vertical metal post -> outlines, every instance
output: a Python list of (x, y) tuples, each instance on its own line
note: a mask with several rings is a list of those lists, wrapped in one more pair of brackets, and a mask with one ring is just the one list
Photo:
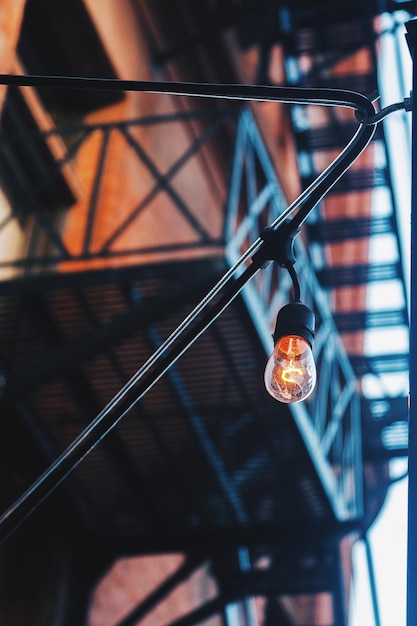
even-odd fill
[[(417, 596), (416, 592), (417, 586), (417, 362), (415, 358), (410, 358), (410, 397), (409, 420), (409, 483), (408, 508), (407, 593), (407, 626), (415, 626), (417, 622)], [(412, 178), (411, 201), (411, 254), (410, 309), (410, 355), (415, 355), (417, 351), (417, 288), (415, 284), (417, 277), (417, 99), (414, 95), (412, 114)], [(417, 95), (417, 20), (412, 20), (406, 23), (407, 33), (407, 40), (413, 62), (413, 93)]]
[(381, 626), (381, 621), (379, 609), (378, 597), (374, 565), (373, 557), (369, 538), (367, 534), (365, 533), (363, 541), (365, 547), (366, 555), (366, 559), (368, 568), (369, 582), (370, 586), (372, 603), (374, 616), (375, 626)]

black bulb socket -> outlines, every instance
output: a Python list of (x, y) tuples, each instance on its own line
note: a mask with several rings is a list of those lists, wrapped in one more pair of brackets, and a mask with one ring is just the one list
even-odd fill
[(273, 336), (274, 344), (282, 337), (290, 335), (297, 335), (303, 338), (312, 346), (315, 334), (315, 317), (313, 312), (306, 305), (299, 301), (295, 301), (286, 305), (278, 312), (275, 329)]

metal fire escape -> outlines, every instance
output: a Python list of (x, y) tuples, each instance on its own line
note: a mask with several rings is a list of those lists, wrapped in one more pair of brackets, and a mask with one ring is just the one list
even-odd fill
[[(352, 169), (332, 189), (327, 197), (338, 199), (341, 209), (327, 218), (325, 206), (318, 211), (308, 225), (308, 235), (318, 278), (323, 288), (337, 301), (337, 292), (349, 287), (368, 286), (370, 294), (366, 308), (347, 311), (334, 310), (334, 319), (341, 335), (379, 330), (397, 329), (404, 339), (408, 330), (407, 266), (404, 260), (399, 221), (401, 217), (392, 176), (392, 153), (388, 144), (384, 125), (379, 125), (373, 144), (375, 153), (374, 162), (362, 163)], [(271, 62), (274, 46), (282, 47), (285, 59), (286, 82), (295, 86), (345, 88), (367, 94), (380, 94), (382, 86), (378, 73), (381, 42), (386, 35), (393, 39), (391, 64), (401, 83), (402, 62), (398, 39), (403, 33), (404, 14), (399, 9), (411, 10), (411, 3), (386, 3), (380, 9), (383, 16), (377, 19), (370, 4), (352, 3), (342, 9), (323, 2), (313, 8), (302, 2), (284, 3), (278, 9), (274, 2), (264, 2), (254, 23), (263, 24), (257, 40), (249, 19), (248, 32), (243, 29), (242, 38), (246, 45), (257, 45), (262, 51), (259, 75), (261, 82), (271, 83)], [(359, 382), (370, 375), (379, 381), (380, 395), (363, 391), (361, 400), (364, 434), (365, 456), (376, 459), (407, 455), (407, 381), (400, 392), (391, 392), (385, 388), (384, 375), (397, 376), (408, 381), (408, 348), (397, 339), (402, 349), (395, 351), (387, 340), (387, 350), (376, 353), (349, 353), (349, 359)], [(356, 120), (339, 118), (331, 109), (319, 121), (304, 107), (297, 105), (292, 110), (293, 128), (297, 146), (300, 174), (305, 186), (318, 175), (317, 161), (342, 149), (354, 131)], [(367, 241), (370, 249), (368, 262), (328, 264), (328, 251), (342, 243)], [(368, 215), (358, 215), (350, 208), (356, 197), (368, 193), (373, 207)], [(375, 249), (381, 254), (383, 248), (391, 250), (392, 261), (373, 259)], [(404, 113), (402, 123), (406, 134), (408, 123)], [(401, 93), (399, 97), (407, 97), (410, 93)], [(385, 298), (377, 297), (384, 290)]]
[[(278, 532), (289, 542), (299, 524), (307, 524), (312, 537), (324, 527), (338, 535), (338, 524), (362, 517), (362, 484), (359, 410), (353, 373), (339, 341), (329, 309), (299, 245), (300, 278), (306, 283), (305, 301), (315, 310), (318, 322), (316, 359), (322, 374), (320, 389), (308, 407), (298, 406), (291, 418), (266, 397), (257, 398), (262, 385), (262, 364), (269, 348), (272, 315), (289, 297), (290, 284), (277, 268), (264, 269), (260, 284), (247, 288), (243, 301), (232, 306), (199, 343), (199, 347), (169, 373), (164, 387), (144, 400), (145, 414), (139, 410), (140, 426), (129, 420), (77, 469), (78, 478), (68, 478), (70, 492), (81, 507), (85, 524), (101, 532), (107, 527), (106, 541), (114, 544), (112, 552), (141, 550), (141, 546), (170, 549), (193, 546), (200, 536), (216, 537), (216, 544), (236, 548), (241, 542), (250, 545)], [(239, 114), (234, 168), (227, 217), (227, 248), (222, 259), (209, 259), (218, 241), (198, 240), (198, 248), (208, 247), (209, 260), (194, 261), (189, 279), (186, 263), (124, 267), (76, 273), (70, 271), (72, 262), (110, 258), (109, 244), (91, 253), (87, 245), (72, 255), (43, 206), (38, 204), (31, 215), (35, 220), (30, 249), (36, 249), (41, 236), (49, 255), (29, 255), (3, 262), (4, 269), (24, 267), (23, 276), (2, 282), (1, 289), (4, 304), (1, 325), (4, 385), (3, 401), (14, 424), (8, 435), (23, 427), (40, 444), (51, 461), (75, 437), (80, 426), (99, 411), (145, 357), (144, 346), (155, 347), (185, 314), (189, 301), (201, 297), (245, 242), (258, 236), (260, 228), (285, 207), (285, 201), (250, 112)], [(141, 145), (130, 137), (128, 127), (143, 123), (184, 123), (184, 117), (139, 120), (81, 129), (83, 138), (91, 132), (122, 133), (142, 157)], [(190, 472), (180, 465), (176, 470), (175, 449), (187, 446), (190, 435), (197, 445), (196, 456), (189, 454)], [(2, 225), (4, 229), (35, 201), (31, 192), (29, 204), (22, 199)], [(97, 208), (92, 201), (81, 241), (88, 242)], [(147, 204), (144, 200), (111, 235), (113, 241)], [(153, 192), (170, 191), (170, 173), (156, 180)], [(146, 518), (128, 494), (131, 489), (146, 499)], [(21, 141), (14, 136), (3, 142), (3, 154), (9, 156)], [(210, 132), (231, 114), (211, 112)], [(137, 248), (117, 251), (113, 257), (152, 252)], [(66, 272), (34, 272), (41, 267), (58, 267), (65, 262)], [(102, 170), (97, 167), (93, 189), (99, 188)], [(321, 581), (333, 588), (331, 569)], [(250, 191), (245, 206), (241, 201), (242, 186)], [(186, 216), (185, 202), (178, 198), (177, 210)], [(162, 519), (170, 519), (162, 536), (158, 530)], [(181, 244), (168, 244), (170, 255), (181, 249)], [(148, 515), (159, 521), (150, 533)], [(98, 162), (104, 163), (104, 138)], [(148, 474), (155, 463), (160, 467), (156, 474)], [(316, 568), (307, 573), (311, 586)], [(200, 504), (193, 499), (198, 484)], [(39, 193), (48, 190), (37, 180)], [(239, 586), (229, 597), (240, 596)], [(46, 181), (57, 180), (47, 172)], [(203, 354), (205, 367), (198, 366)], [(184, 154), (177, 162), (187, 163)], [(194, 144), (188, 154), (196, 154)], [(213, 373), (207, 380), (207, 369)]]
[[(187, 557), (183, 565), (119, 624), (135, 624), (207, 560), (218, 587), (217, 597), (174, 622), (185, 626), (219, 613), (227, 623), (239, 601), (246, 611), (243, 623), (250, 623), (248, 596), (266, 597), (265, 623), (314, 624), (313, 610), (302, 609), (306, 597), (329, 605), (329, 626), (344, 626), (347, 622), (347, 590), (343, 580), (340, 540), (351, 533), (362, 533), (378, 505), (363, 492), (365, 464), (381, 463), (382, 493), (390, 481), (384, 473), (390, 456), (406, 453), (406, 441), (389, 439), (391, 431), (406, 418), (405, 397), (382, 396), (370, 399), (359, 393), (357, 382), (364, 374), (407, 369), (407, 354), (347, 356), (340, 335), (377, 326), (407, 326), (406, 297), (402, 309), (332, 314), (328, 291), (346, 285), (390, 279), (405, 284), (400, 259), (390, 264), (313, 268), (313, 260), (303, 241), (297, 241), (297, 266), (305, 301), (315, 312), (318, 321), (315, 354), (321, 383), (311, 401), (288, 408), (278, 405), (263, 392), (262, 367), (271, 348), (271, 328), (278, 309), (288, 301), (291, 284), (286, 272), (271, 263), (144, 399), (69, 476), (53, 499), (71, 519), (72, 530), (86, 555), (101, 553), (95, 577), (115, 558), (122, 555), (182, 551)], [(103, 123), (56, 124), (40, 129), (20, 91), (10, 89), (2, 118), (0, 156), (2, 187), (11, 205), (0, 225), (0, 236), (16, 225), (31, 233), (22, 252), (3, 253), (0, 266), (5, 278), (0, 285), (0, 326), (2, 406), (5, 422), (2, 463), (10, 482), (1, 499), (7, 506), (79, 433), (242, 252), (288, 204), (252, 113), (247, 107), (212, 105)], [(358, 44), (356, 24), (344, 49), (336, 36), (319, 47), (318, 24), (303, 24), (303, 12), (280, 12), (280, 28), (289, 78), (299, 84), (336, 85), (329, 69), (356, 46), (368, 46), (376, 63), (369, 21)], [(354, 191), (383, 187), (392, 202), (389, 214), (358, 219), (316, 220), (309, 223), (307, 244), (323, 246), (337, 241), (388, 233), (399, 240), (383, 130), (374, 139), (385, 159), (380, 171), (356, 170), (331, 191), (343, 197)], [(108, 151), (116, 140), (129, 150), (131, 171), (146, 171), (153, 183), (122, 219), (113, 218), (100, 242), (95, 236), (100, 213), (101, 191), (108, 167)], [(291, 110), (303, 182), (315, 175), (313, 167), (315, 153), (342, 148), (353, 124), (340, 124), (331, 114), (323, 126), (311, 129), (297, 107)], [(70, 211), (80, 192), (71, 170), (92, 137), (99, 147), (90, 186), (87, 216), (75, 239), (66, 237), (62, 211)], [(219, 236), (196, 214), (178, 182), (197, 161), (206, 170), (206, 182), (213, 191), (223, 222)], [(158, 127), (168, 134), (178, 125), (185, 130), (189, 145), (164, 169), (134, 131), (139, 128)], [(188, 236), (181, 240), (159, 235), (151, 244), (141, 236), (138, 220), (152, 214), (155, 199), (162, 196)], [(230, 183), (226, 200), (206, 157), (211, 150), (229, 163)], [(368, 76), (343, 76), (343, 86), (370, 94), (375, 88), (376, 66)], [(307, 55), (314, 69), (304, 74), (298, 62)], [(52, 528), (40, 512), (43, 527), (42, 542)], [(268, 567), (257, 565), (266, 557)]]

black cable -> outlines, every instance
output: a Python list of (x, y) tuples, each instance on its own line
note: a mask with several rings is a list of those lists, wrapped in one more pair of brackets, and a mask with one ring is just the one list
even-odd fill
[(407, 110), (407, 101), (401, 101), (387, 106), (382, 109), (377, 113), (371, 116), (364, 116), (357, 111), (356, 111), (355, 115), (358, 121), (362, 124), (369, 125), (373, 125), (381, 121), (390, 114), (396, 111), (403, 110)]
[(289, 273), (292, 280), (294, 292), (294, 295), (293, 300), (297, 302), (301, 301), (301, 293), (300, 286), (296, 272), (294, 267), (292, 263), (288, 262), (285, 266)]
[[(214, 98), (237, 100), (264, 101), (274, 101), (286, 103), (315, 104), (325, 106), (340, 106), (354, 109), (363, 113), (365, 117), (375, 112), (369, 99), (360, 93), (349, 90), (338, 89), (290, 87), (282, 86), (203, 83), (160, 81), (123, 80), (119, 79), (32, 75), (0, 74), (0, 84), (16, 86), (28, 86), (38, 88), (53, 88), (87, 90), (127, 91)], [(373, 111), (368, 108), (370, 103)]]
[[(262, 265), (263, 254), (253, 256), (251, 264), (236, 278), (236, 272), (265, 242), (259, 237), (197, 306), (99, 414), (60, 456), (0, 518), (0, 540), (4, 540), (44, 500), (99, 442), (131, 409), (228, 306)], [(27, 77), (2, 74), (0, 78), (0, 84), (13, 84), (22, 86), (109, 89), (109, 88), (223, 98), (230, 99), (273, 100), (283, 102), (346, 106), (362, 112), (367, 117), (376, 114), (372, 102), (360, 94), (343, 90), (313, 89), (227, 85), (210, 85), (140, 81), (122, 81), (110, 79), (93, 79), (50, 77)], [(361, 125), (345, 149), (311, 185), (271, 224), (271, 230), (277, 231), (280, 227), (288, 229), (288, 215), (298, 208), (298, 212), (290, 223), (292, 232), (303, 222), (321, 198), (348, 168), (367, 145), (372, 137), (375, 127)]]

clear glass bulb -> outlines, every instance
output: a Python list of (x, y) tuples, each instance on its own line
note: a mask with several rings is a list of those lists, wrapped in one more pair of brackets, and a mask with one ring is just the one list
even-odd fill
[(299, 402), (307, 398), (314, 389), (316, 381), (316, 368), (310, 344), (302, 337), (295, 335), (287, 335), (278, 340), (271, 356), (266, 365), (264, 377), (265, 385), (269, 394), (279, 401), (285, 403), (292, 403)]

